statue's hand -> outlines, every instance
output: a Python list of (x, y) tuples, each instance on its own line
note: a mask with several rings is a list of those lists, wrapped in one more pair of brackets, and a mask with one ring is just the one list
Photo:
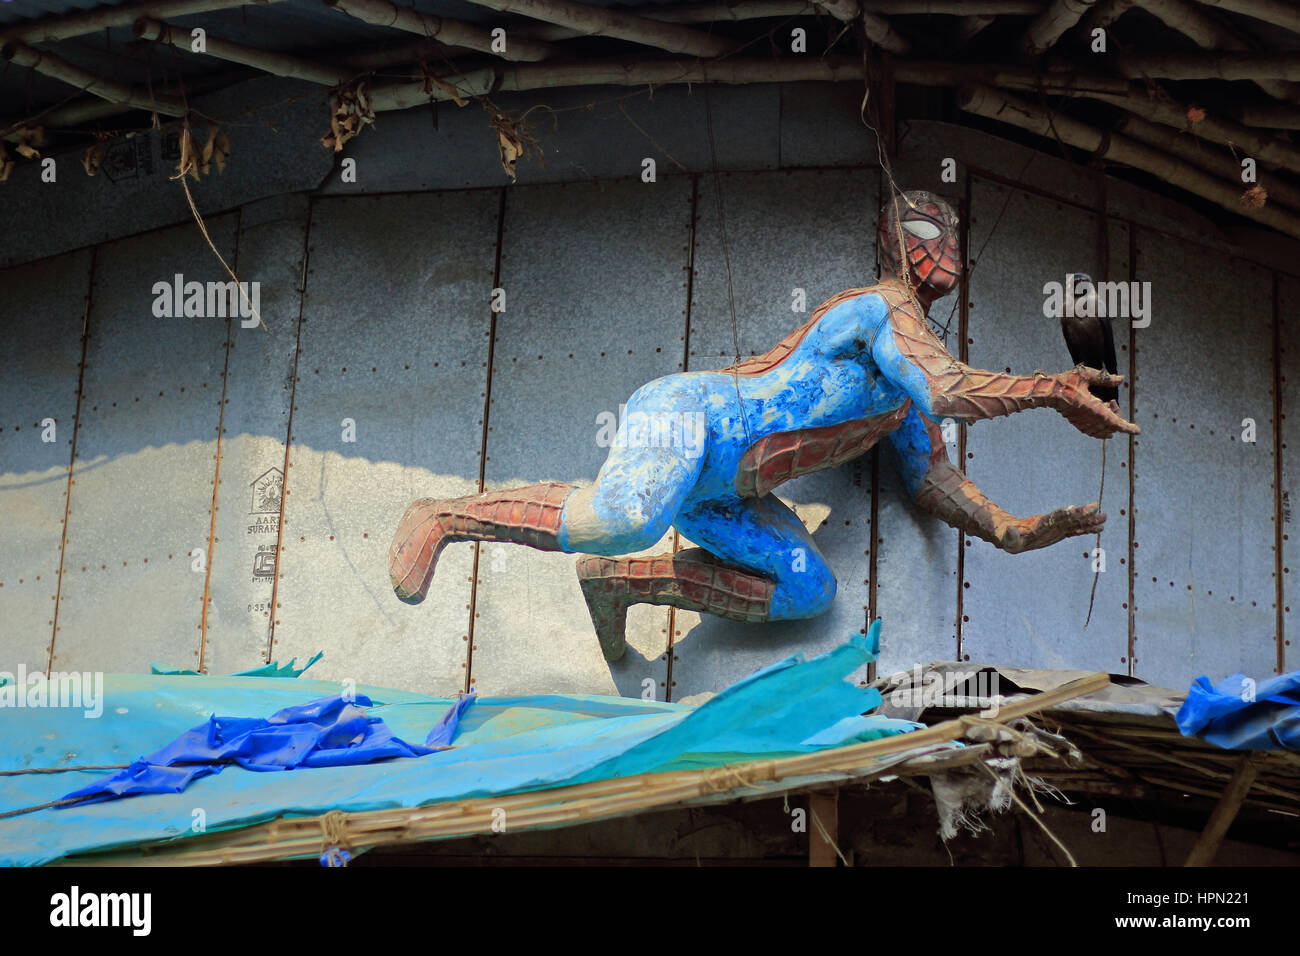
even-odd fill
[(1120, 416), (1117, 402), (1104, 403), (1091, 393), (1089, 385), (1118, 386), (1123, 380), (1123, 376), (1079, 365), (1068, 371), (1051, 376), (1055, 384), (1055, 404), (1060, 413), (1080, 431), (1092, 437), (1107, 438), (1117, 432), (1140, 434), (1140, 428)]
[(1070, 506), (1059, 508), (1051, 512), (1017, 520), (1006, 527), (1001, 536), (999, 547), (1010, 553), (1016, 553), (1043, 548), (1056, 543), (1067, 537), (1094, 534), (1101, 531), (1106, 521), (1106, 515), (1099, 512), (1099, 505), (1094, 502), (1084, 507)]

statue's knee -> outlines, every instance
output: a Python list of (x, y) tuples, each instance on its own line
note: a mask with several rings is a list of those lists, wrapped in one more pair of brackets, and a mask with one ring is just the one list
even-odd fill
[(771, 616), (773, 620), (810, 618), (817, 616), (827, 611), (833, 605), (837, 590), (837, 582), (834, 574), (823, 560), (808, 563), (802, 570), (791, 572), (778, 581), (773, 597)]

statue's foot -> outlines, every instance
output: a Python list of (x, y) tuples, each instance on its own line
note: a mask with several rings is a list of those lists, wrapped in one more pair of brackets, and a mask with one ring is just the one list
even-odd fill
[(389, 554), (389, 567), (390, 577), (396, 596), (405, 603), (418, 604), (424, 600), (432, 580), (438, 554), (445, 543), (446, 531), (440, 506), (443, 502), (430, 498), (422, 498), (411, 504), (404, 514), (394, 535)]
[(691, 548), (679, 552), (648, 557), (616, 558), (588, 555), (578, 560), (577, 569), (580, 582), (605, 659), (612, 662), (622, 658), (626, 649), (625, 625), (627, 608), (633, 604), (646, 603), (707, 613), (743, 622), (762, 622), (768, 619), (774, 585), (769, 579), (747, 571), (726, 566), (703, 549)]
[(426, 598), (440, 552), (445, 545), (454, 541), (489, 541), (519, 543), (544, 551), (563, 551), (558, 539), (564, 502), (576, 486), (558, 483), (541, 483), (519, 488), (452, 499), (420, 498), (406, 510), (395, 533), (389, 555), (390, 578), (397, 598), (409, 604), (418, 604)]

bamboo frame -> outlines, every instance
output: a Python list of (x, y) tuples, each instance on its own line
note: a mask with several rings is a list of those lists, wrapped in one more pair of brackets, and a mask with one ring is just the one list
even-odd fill
[(1225, 836), (1256, 780), (1259, 768), (1250, 753), (1241, 757), (1236, 769), (1228, 783), (1205, 828), (1192, 848), (1184, 865), (1188, 867), (1212, 866), (1215, 856)]
[(181, 103), (171, 98), (136, 90), (123, 84), (95, 75), (48, 52), (34, 50), (18, 41), (9, 41), (0, 50), (0, 57), (18, 66), (27, 67), (108, 101), (135, 109), (153, 111), (170, 116), (183, 116), (187, 110)]
[(1296, 53), (1215, 52), (1211, 53), (1176, 53), (1121, 57), (1118, 63), (1121, 72), (1133, 80), (1151, 77), (1179, 80), (1204, 79), (1241, 80), (1300, 80), (1300, 57)]
[[(1169, 27), (1185, 35), (1203, 48), (1233, 51), (1247, 51), (1251, 48), (1237, 33), (1204, 13), (1202, 8), (1184, 0), (1142, 0), (1142, 8), (1162, 21)], [(1267, 79), (1255, 79), (1256, 85), (1270, 95), (1280, 99), (1289, 99), (1295, 95), (1295, 88), (1284, 82)]]
[(133, 26), (136, 38), (155, 42), (185, 52), (242, 64), (276, 75), (301, 79), (324, 86), (331, 87), (348, 82), (357, 75), (354, 71), (320, 64), (288, 54), (269, 51), (206, 35), (204, 51), (198, 53), (192, 49), (189, 31), (148, 17), (141, 17)]
[(1262, 163), (1280, 166), (1295, 172), (1300, 172), (1300, 148), (1245, 126), (1208, 114), (1194, 124), (1188, 119), (1189, 106), (1178, 102), (1169, 97), (1156, 98), (1149, 95), (1142, 87), (1135, 85), (1125, 94), (1115, 94), (1081, 87), (1076, 90), (1061, 90), (1064, 94), (1080, 96), (1112, 104), (1151, 121), (1182, 130), (1186, 130), (1200, 138), (1219, 143), (1232, 143)]
[(1258, 103), (1236, 103), (1234, 115), (1239, 122), (1247, 126), (1297, 130), (1300, 129), (1300, 108), (1284, 104)]
[(490, 30), (476, 25), (420, 13), (410, 7), (399, 7), (385, 0), (324, 0), (325, 5), (366, 23), (401, 30), (439, 41), (450, 46), (461, 47), (498, 56), (507, 60), (538, 61), (554, 55), (558, 52), (551, 44), (539, 40), (513, 36), (508, 32), (505, 52), (498, 53), (493, 50), (493, 39)]
[(1241, 14), (1279, 26), (1296, 33), (1300, 34), (1300, 7), (1282, 0), (1199, 0), (1204, 4)]
[(144, 0), (139, 2), (110, 7), (103, 6), (88, 11), (61, 15), (0, 29), (0, 41), (17, 41), (25, 43), (39, 43), (54, 42), (95, 33), (108, 28), (128, 26), (144, 15), (162, 19), (222, 10), (243, 6), (265, 6), (282, 0)]
[(1300, 238), (1300, 216), (1282, 208), (1268, 205), (1255, 209), (1243, 205), (1240, 200), (1242, 191), (1201, 170), (1126, 137), (1105, 133), (1089, 125), (1060, 114), (1053, 114), (1035, 105), (987, 87), (965, 87), (958, 93), (958, 106), (966, 112), (1013, 125), (1049, 139), (1058, 137), (1064, 142), (1104, 158), (1145, 171), (1233, 212), (1261, 223), (1295, 238)]
[[(625, 86), (712, 83), (728, 85), (777, 82), (862, 82), (863, 64), (857, 57), (830, 57), (775, 60), (733, 57), (719, 61), (663, 60), (591, 61), (562, 64), (528, 64), (486, 68), (442, 78), (443, 86), (435, 86), (430, 92), (422, 81), (377, 85), (371, 89), (371, 106), (378, 112), (418, 107), (432, 101), (450, 101), (455, 96), (481, 96), (493, 91), (521, 91), (562, 87), (601, 85)], [(1115, 95), (1128, 89), (1125, 80), (1063, 72), (1040, 74), (1021, 68), (904, 60), (890, 64), (896, 82), (930, 86), (953, 86), (965, 83), (989, 83), (1023, 89), (1081, 94), (1085, 90)]]
[[(1130, 114), (1121, 118), (1116, 125), (1116, 131), (1154, 148), (1160, 149), (1209, 172), (1239, 179), (1241, 171), (1240, 161), (1225, 147), (1200, 140), (1166, 126), (1155, 124)], [(1269, 194), (1270, 200), (1300, 211), (1300, 187), (1259, 171), (1257, 181)]]
[(514, 13), (573, 29), (584, 35), (597, 35), (617, 38), (655, 47), (670, 52), (702, 57), (722, 56), (737, 47), (733, 41), (707, 34), (682, 25), (657, 21), (612, 9), (588, 7), (570, 0), (468, 0), (476, 5), (506, 13)]
[[(361, 852), (379, 846), (491, 832), (499, 811), (505, 811), (511, 832), (570, 825), (681, 805), (697, 805), (807, 790), (819, 783), (897, 775), (908, 754), (931, 756), (935, 749), (964, 736), (971, 722), (959, 717), (921, 730), (862, 743), (789, 757), (739, 763), (711, 769), (648, 774), (516, 794), (447, 802), (419, 807), (337, 814), (333, 828), (353, 851)], [(135, 853), (81, 857), (72, 864), (199, 865), (236, 864), (319, 855), (322, 851), (323, 817), (298, 817), (165, 845), (162, 852), (148, 857)], [(993, 722), (1004, 723), (1109, 686), (1109, 675), (1096, 672), (1043, 693), (1005, 702)], [(931, 760), (928, 770), (940, 769), (944, 764)], [(965, 751), (957, 751), (953, 759), (967, 759)]]
[(1021, 51), (1030, 56), (1038, 56), (1050, 49), (1063, 34), (1078, 23), (1081, 18), (1089, 12), (1096, 0), (1055, 0), (1031, 23), (1021, 40)]

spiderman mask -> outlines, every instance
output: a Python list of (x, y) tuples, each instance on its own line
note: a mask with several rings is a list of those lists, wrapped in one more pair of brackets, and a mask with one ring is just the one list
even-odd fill
[(956, 213), (948, 203), (928, 192), (914, 191), (899, 195), (882, 210), (878, 238), (883, 276), (896, 275), (908, 282), (919, 298), (929, 303), (948, 294), (956, 287), (962, 269)]

